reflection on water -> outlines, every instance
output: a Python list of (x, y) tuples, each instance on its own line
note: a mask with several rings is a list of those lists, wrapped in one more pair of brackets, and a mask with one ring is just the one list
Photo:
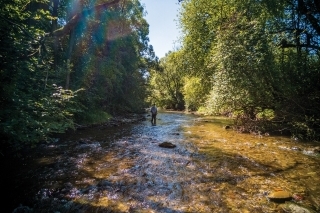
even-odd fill
[[(291, 142), (290, 138), (239, 134), (231, 130), (226, 130), (222, 127), (231, 121), (224, 119), (210, 118), (202, 119), (195, 116), (176, 113), (160, 113), (158, 117), (157, 126), (152, 126), (149, 120), (141, 123), (114, 129), (93, 129), (75, 133), (55, 145), (43, 147), (48, 155), (39, 155), (35, 159), (36, 165), (30, 167), (34, 172), (32, 177), (34, 181), (29, 195), (36, 198), (36, 208), (62, 212), (188, 212), (285, 212), (279, 203), (271, 202), (267, 199), (267, 195), (272, 191), (280, 188), (298, 196), (302, 199), (292, 201), (315, 211), (320, 211), (320, 159), (318, 155), (308, 155), (304, 154), (313, 147), (313, 144)], [(160, 148), (158, 144), (167, 141), (178, 146), (173, 149)]]

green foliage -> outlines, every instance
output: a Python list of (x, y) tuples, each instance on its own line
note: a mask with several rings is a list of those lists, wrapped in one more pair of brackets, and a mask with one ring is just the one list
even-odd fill
[(48, 29), (46, 24), (50, 19), (46, 10), (39, 8), (44, 2), (16, 1), (1, 1), (0, 6), (1, 16), (0, 29), (1, 43), (0, 47), (2, 64), (0, 72), (1, 87), (0, 88), (1, 97), (0, 114), (0, 132), (5, 142), (1, 148), (9, 145), (15, 149), (20, 149), (26, 146), (33, 146), (40, 140), (44, 139), (49, 131), (47, 126), (48, 122), (43, 118), (44, 106), (50, 106), (47, 99), (49, 95), (49, 91), (45, 89), (45, 72), (49, 67), (45, 64), (49, 62), (46, 56), (46, 49), (44, 45), (43, 33)]
[(186, 109), (189, 110), (194, 111), (198, 110), (200, 106), (204, 103), (206, 95), (203, 91), (203, 84), (201, 83), (201, 79), (198, 77), (184, 77), (183, 89), (183, 93), (185, 102)]
[[(206, 97), (205, 105), (202, 101), (195, 108), (204, 109), (209, 114), (232, 114), (237, 118), (236, 122), (249, 130), (252, 126), (275, 131), (282, 129), (289, 129), (293, 134), (310, 139), (319, 139), (320, 134), (319, 115), (319, 65), (319, 44), (315, 41), (319, 39), (320, 33), (319, 23), (315, 21), (318, 17), (319, 8), (315, 8), (310, 1), (294, 1), (290, 3), (286, 1), (228, 1), (190, 0), (182, 2), (182, 9), (180, 17), (180, 22), (183, 33), (183, 48), (178, 51), (183, 52), (184, 70), (188, 77), (184, 84), (184, 97), (187, 106), (193, 103), (194, 97)], [(199, 92), (196, 82), (201, 82), (202, 92)]]
[[(247, 22), (245, 18), (238, 21), (236, 26), (231, 24), (225, 29), (218, 34), (217, 38), (218, 42), (216, 48), (213, 49), (213, 59), (212, 64), (215, 68), (215, 76), (213, 80), (214, 84), (212, 92), (220, 96), (214, 101), (218, 104), (216, 108), (224, 109), (223, 105), (228, 106), (230, 111), (244, 109), (247, 114), (252, 114), (254, 109), (258, 107), (272, 107), (273, 98), (271, 94), (272, 90), (274, 71), (275, 73), (273, 58), (270, 51), (269, 41), (267, 33), (263, 33), (263, 27), (256, 22)], [(218, 106), (220, 102), (222, 105)]]
[(274, 110), (270, 109), (264, 109), (257, 113), (257, 118), (260, 119), (266, 119), (271, 120), (275, 118), (275, 114)]
[[(319, 119), (320, 111), (318, 105), (320, 99), (319, 74), (319, 62), (316, 55), (309, 56), (305, 51), (303, 57), (305, 60), (301, 61), (295, 58), (297, 55), (295, 51), (283, 51), (282, 56), (282, 60), (279, 64), (279, 68), (282, 71), (280, 77), (283, 81), (282, 85), (277, 87), (276, 97), (280, 100), (276, 106), (275, 111), (277, 116), (277, 120), (285, 120), (286, 122), (287, 128), (291, 129), (295, 137), (307, 139), (315, 139), (319, 138), (319, 134), (320, 124)], [(282, 94), (278, 92), (282, 90)]]
[(97, 17), (91, 17), (86, 21), (86, 25), (79, 27), (77, 35), (77, 43), (82, 44), (76, 46), (72, 59), (75, 63), (74, 71), (71, 76), (72, 81), (70, 86), (75, 88), (80, 87), (87, 89), (79, 99), (82, 105), (86, 106), (86, 110), (91, 111), (103, 110), (113, 114), (118, 113), (138, 111), (143, 107), (145, 96), (145, 86), (144, 71), (147, 65), (145, 58), (152, 57), (151, 47), (148, 46), (148, 25), (143, 18), (143, 9), (138, 1), (127, 1), (120, 7), (116, 7), (104, 12)]
[[(58, 1), (54, 3), (43, 0), (22, 1), (18, 0), (8, 1), (0, 1), (0, 56), (2, 64), (0, 70), (1, 85), (0, 90), (0, 133), (5, 141), (0, 149), (4, 149), (8, 146), (14, 149), (21, 149), (27, 146), (34, 146), (41, 141), (46, 141), (52, 133), (60, 133), (74, 126), (74, 121), (81, 121), (85, 123), (100, 122), (108, 118), (110, 113), (129, 112), (139, 110), (144, 105), (145, 91), (145, 70), (154, 57), (152, 47), (148, 46), (148, 24), (143, 18), (143, 8), (137, 0), (126, 1), (119, 5), (88, 15), (72, 28), (70, 34), (60, 38), (50, 37), (50, 32), (62, 27), (76, 14), (94, 7), (94, 2), (80, 2), (75, 10), (71, 1)], [(65, 89), (57, 85), (66, 85)]]
[(81, 118), (76, 119), (81, 122), (81, 124), (87, 125), (96, 124), (100, 124), (108, 121), (112, 116), (106, 112), (102, 111), (93, 111), (85, 110), (83, 111), (86, 112), (81, 114)]
[(48, 140), (51, 133), (63, 133), (66, 129), (73, 128), (73, 119), (72, 121), (73, 114), (76, 110), (75, 104), (71, 99), (77, 94), (71, 91), (66, 91), (61, 88), (54, 85), (49, 91), (51, 91), (51, 98), (48, 93), (47, 98), (42, 93), (43, 97), (36, 100), (28, 94), (23, 94), (12, 97), (11, 107), (4, 110), (1, 114), (3, 121), (1, 124), (1, 129), (2, 135), (6, 138), (8, 143), (15, 149), (21, 149), (25, 146), (34, 146), (39, 142)]
[(165, 108), (176, 109), (180, 109), (178, 110), (184, 109), (184, 101), (182, 92), (183, 90), (183, 79), (184, 73), (182, 61), (182, 57), (181, 52), (169, 52), (166, 56), (160, 60), (160, 65), (158, 69), (150, 72), (149, 86), (150, 94), (149, 92), (148, 102), (152, 103), (156, 102), (158, 106)]

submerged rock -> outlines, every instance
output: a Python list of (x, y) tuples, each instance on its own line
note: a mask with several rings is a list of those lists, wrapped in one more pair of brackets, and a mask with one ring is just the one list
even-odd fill
[(169, 142), (162, 142), (164, 143), (160, 143), (159, 146), (159, 147), (168, 148), (174, 148), (177, 146)]
[(20, 206), (14, 209), (13, 212), (14, 213), (32, 213), (33, 211), (34, 210), (28, 207), (29, 206), (24, 206), (20, 205)]
[(315, 211), (309, 209), (296, 204), (291, 202), (286, 202), (285, 204), (281, 204), (280, 207), (281, 208), (286, 212), (295, 213), (315, 213)]
[(273, 201), (278, 201), (278, 202), (291, 200), (292, 198), (291, 192), (290, 194), (289, 192), (282, 190), (278, 190), (280, 191), (275, 191), (270, 193), (267, 197), (269, 199)]
[(225, 130), (230, 129), (231, 129), (231, 126), (230, 125), (226, 125), (225, 127), (224, 125), (224, 129), (227, 129)]

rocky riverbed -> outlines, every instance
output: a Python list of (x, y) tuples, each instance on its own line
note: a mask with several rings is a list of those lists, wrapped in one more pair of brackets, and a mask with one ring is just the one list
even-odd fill
[[(101, 125), (89, 128), (82, 128), (74, 133), (70, 133), (49, 144), (44, 144), (24, 159), (24, 164), (14, 168), (14, 173), (6, 180), (10, 189), (8, 194), (11, 204), (11, 212), (125, 212), (161, 212), (165, 213), (204, 212), (320, 212), (320, 193), (320, 160), (317, 143), (302, 143), (284, 137), (262, 136), (246, 134), (240, 134), (223, 126), (230, 125), (230, 120), (222, 118), (206, 118), (180, 113), (164, 112), (159, 114), (156, 126), (152, 126), (146, 114), (141, 118), (109, 125)], [(160, 145), (169, 144), (169, 148)]]

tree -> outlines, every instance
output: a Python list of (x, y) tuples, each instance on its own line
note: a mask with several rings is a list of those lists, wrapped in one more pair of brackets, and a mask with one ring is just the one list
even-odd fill
[(185, 102), (185, 106), (187, 110), (196, 111), (202, 106), (206, 100), (206, 93), (204, 93), (203, 88), (204, 88), (202, 82), (201, 84), (201, 79), (202, 78), (190, 76), (192, 77), (184, 77), (183, 80), (183, 93)]
[[(259, 125), (259, 116), (266, 111), (272, 111), (274, 116), (269, 117), (269, 126), (281, 129), (286, 127), (295, 135), (311, 137), (315, 138), (319, 136), (319, 120), (315, 119), (319, 115), (319, 111), (315, 105), (319, 99), (319, 89), (318, 85), (319, 73), (317, 66), (319, 62), (319, 35), (318, 31), (319, 23), (314, 21), (319, 17), (318, 4), (314, 1), (295, 0), (291, 1), (228, 1), (191, 0), (182, 2), (183, 9), (180, 18), (180, 22), (184, 33), (182, 50), (185, 54), (185, 69), (189, 75), (201, 79), (206, 89), (208, 96), (206, 107), (208, 112), (215, 113), (233, 112), (242, 114), (240, 118), (245, 118), (241, 124), (257, 122), (253, 125)], [(281, 127), (273, 124), (281, 123)], [(185, 96), (193, 93), (189, 91)], [(311, 96), (307, 95), (306, 90)]]
[[(0, 133), (4, 142), (1, 149), (5, 149), (8, 146), (15, 149), (21, 149), (26, 145), (33, 146), (40, 141), (46, 140), (49, 133), (55, 132), (59, 132), (73, 126), (70, 121), (70, 111), (65, 108), (72, 102), (67, 102), (65, 98), (65, 91), (55, 86), (51, 87), (47, 87), (48, 82), (47, 79), (50, 68), (51, 58), (49, 54), (51, 50), (47, 47), (43, 36), (50, 26), (49, 24), (51, 17), (47, 9), (45, 2), (39, 1), (35, 2), (23, 1), (1, 1), (0, 5), (1, 7), (1, 29), (0, 33), (1, 37), (1, 56), (2, 60), (1, 73), (1, 84)], [(73, 95), (69, 93), (69, 98)], [(51, 95), (58, 94), (54, 97)]]
[[(16, 149), (21, 149), (26, 146), (34, 146), (40, 141), (47, 141), (53, 132), (63, 132), (69, 128), (73, 128), (74, 120), (86, 122), (87, 116), (96, 112), (102, 113), (113, 113), (135, 111), (143, 107), (145, 95), (145, 83), (144, 74), (149, 62), (153, 60), (154, 55), (151, 46), (148, 46), (148, 24), (143, 18), (143, 8), (137, 0), (118, 0), (103, 2), (97, 6), (92, 2), (79, 2), (77, 9), (71, 12), (70, 8), (74, 8), (69, 1), (4, 1), (0, 1), (1, 37), (0, 57), (3, 63), (1, 67), (1, 92), (0, 132), (4, 137), (4, 147), (9, 146)], [(83, 110), (87, 110), (84, 117)]]
[(182, 56), (180, 52), (169, 52), (165, 57), (160, 60), (160, 65), (159, 69), (151, 71), (150, 76), (151, 97), (149, 97), (149, 101), (157, 102), (161, 107), (173, 109), (180, 109), (178, 110), (184, 109), (184, 102), (182, 92), (182, 83), (184, 74), (183, 67), (181, 62)]
[(140, 109), (143, 104), (145, 94), (144, 71), (146, 68), (146, 57), (152, 57), (152, 53), (151, 48), (148, 44), (148, 24), (143, 18), (143, 8), (138, 1), (124, 1), (118, 6), (88, 20), (86, 26), (79, 32), (90, 32), (77, 35), (77, 44), (72, 61), (78, 62), (75, 68), (78, 72), (74, 72), (70, 75), (77, 83), (72, 86), (77, 87), (84, 87), (86, 91), (81, 98), (81, 103), (93, 109), (103, 109), (113, 113), (121, 111), (130, 111)]

